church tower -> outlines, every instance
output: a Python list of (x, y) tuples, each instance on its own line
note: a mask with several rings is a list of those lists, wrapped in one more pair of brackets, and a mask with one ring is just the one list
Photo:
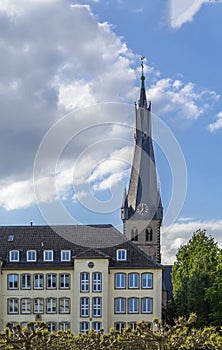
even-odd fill
[(159, 188), (158, 187), (157, 176), (151, 130), (151, 101), (147, 102), (145, 87), (145, 78), (143, 68), (143, 58), (141, 58), (142, 62), (141, 88), (139, 101), (135, 105), (135, 127), (134, 138), (135, 140), (133, 161), (128, 192), (125, 189), (121, 212), (121, 216), (123, 223), (123, 227), (124, 235), (136, 245), (143, 250), (155, 261), (161, 263), (160, 246), (160, 228), (163, 216), (163, 211)]

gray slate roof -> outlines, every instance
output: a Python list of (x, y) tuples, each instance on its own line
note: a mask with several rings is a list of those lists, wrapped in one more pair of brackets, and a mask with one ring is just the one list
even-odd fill
[[(108, 258), (110, 267), (115, 268), (128, 268), (130, 267), (135, 268), (139, 267), (150, 268), (161, 268), (161, 266), (153, 261), (142, 251), (131, 242), (126, 239), (122, 234), (111, 225), (69, 225), (65, 226), (4, 226), (0, 227), (0, 257), (3, 261), (3, 268), (56, 268), (73, 267), (74, 261), (68, 262), (60, 262), (61, 250), (71, 250), (72, 258)], [(116, 249), (127, 249), (128, 261), (116, 261)], [(20, 262), (9, 262), (9, 250), (20, 250)], [(26, 262), (26, 250), (37, 250), (37, 262)], [(54, 250), (54, 262), (43, 262), (43, 250)], [(9, 236), (13, 236), (13, 241), (8, 240)]]

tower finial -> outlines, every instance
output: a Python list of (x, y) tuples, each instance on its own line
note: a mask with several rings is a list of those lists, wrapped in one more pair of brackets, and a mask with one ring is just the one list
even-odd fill
[(139, 107), (145, 107), (146, 109), (147, 105), (146, 96), (145, 87), (145, 83), (144, 68), (144, 64), (145, 56), (142, 56), (140, 57), (141, 61), (142, 72), (141, 79), (141, 88), (140, 92)]
[(145, 76), (144, 75), (144, 64), (145, 56), (142, 56), (140, 57), (141, 61), (142, 72), (141, 79), (141, 88), (142, 88), (146, 87), (144, 85)]
[(144, 75), (144, 66), (143, 61), (145, 60), (145, 56), (141, 56), (140, 58), (141, 60), (142, 74), (143, 77)]

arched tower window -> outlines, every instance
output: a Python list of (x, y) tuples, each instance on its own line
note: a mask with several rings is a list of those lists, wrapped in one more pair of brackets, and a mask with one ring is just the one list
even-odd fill
[(138, 229), (135, 227), (134, 226), (131, 232), (131, 240), (134, 241), (138, 241)]
[(153, 232), (151, 228), (147, 228), (146, 231), (146, 241), (152, 241), (153, 239)]

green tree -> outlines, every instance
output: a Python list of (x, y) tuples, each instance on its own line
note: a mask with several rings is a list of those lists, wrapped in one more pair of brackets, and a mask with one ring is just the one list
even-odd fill
[(186, 245), (180, 247), (176, 256), (176, 261), (173, 266), (172, 271), (172, 278), (175, 312), (175, 316), (188, 316), (193, 312), (197, 314), (198, 319), (197, 326), (202, 326), (211, 324), (212, 318), (212, 307), (215, 300), (210, 291), (215, 282), (215, 275), (218, 268), (220, 252), (220, 250), (212, 237), (208, 237), (205, 231), (198, 230), (193, 235)]
[(221, 250), (218, 259), (218, 264), (215, 271), (212, 276), (212, 283), (210, 287), (206, 289), (205, 296), (205, 298), (206, 302), (210, 303), (211, 307), (211, 311), (209, 316), (211, 324), (216, 326), (220, 326), (222, 323), (222, 252)]

